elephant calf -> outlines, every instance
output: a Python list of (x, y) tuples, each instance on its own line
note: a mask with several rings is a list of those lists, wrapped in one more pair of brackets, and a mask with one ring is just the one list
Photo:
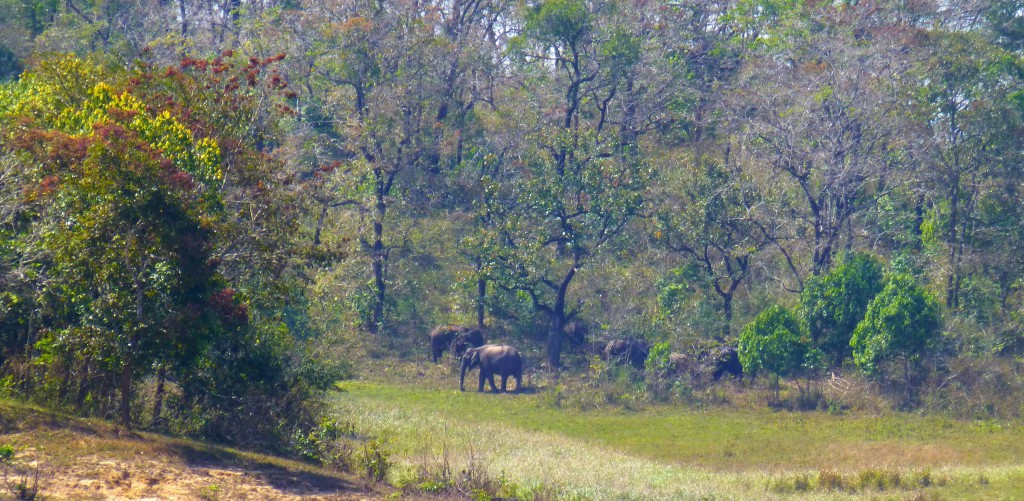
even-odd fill
[(516, 379), (516, 393), (522, 388), (522, 381), (523, 361), (521, 356), (515, 348), (504, 345), (485, 345), (480, 347), (467, 349), (462, 358), (460, 378), (460, 391), (464, 391), (464, 379), (467, 370), (479, 367), (480, 371), (478, 391), (483, 392), (485, 380), (489, 381), (492, 391), (498, 392), (493, 375), (498, 374), (501, 378), (501, 392), (507, 391), (507, 380), (510, 375)]
[(429, 343), (431, 352), (432, 362), (437, 363), (445, 351), (451, 349), (457, 356), (461, 356), (464, 351), (468, 348), (482, 346), (485, 342), (483, 335), (478, 329), (457, 325), (442, 325), (433, 329), (429, 334)]
[(650, 350), (648, 343), (646, 341), (633, 338), (610, 340), (605, 347), (604, 354), (606, 359), (613, 362), (617, 361), (628, 362), (638, 369), (643, 369)]

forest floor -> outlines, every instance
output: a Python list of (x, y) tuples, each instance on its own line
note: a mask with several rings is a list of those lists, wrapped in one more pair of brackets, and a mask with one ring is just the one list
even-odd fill
[(0, 400), (0, 446), (14, 447), (14, 459), (0, 467), (0, 499), (19, 499), (19, 488), (23, 499), (35, 493), (38, 499), (318, 499), (346, 500), (383, 499), (387, 493), (379, 487), (367, 485), (358, 477), (279, 458), (149, 433), (128, 432), (106, 421), (71, 417), (15, 401)]
[[(572, 390), (550, 382), (528, 387), (523, 394), (458, 392), (458, 373), (450, 366), (421, 365), (407, 374), (400, 368), (339, 384), (333, 399), (338, 418), (362, 432), (382, 437), (395, 465), (388, 479), (399, 487), (414, 482), (429, 488), (443, 489), (443, 478), (458, 484), (458, 477), (474, 476), (477, 485), (488, 484), (502, 496), (529, 498), (635, 499), (1015, 499), (1024, 491), (1024, 423), (1012, 421), (968, 420), (901, 412), (804, 412), (728, 404), (701, 407), (682, 404), (596, 405), (583, 410), (564, 405)], [(467, 379), (467, 389), (476, 390), (475, 374)], [(755, 392), (732, 385), (730, 391)]]

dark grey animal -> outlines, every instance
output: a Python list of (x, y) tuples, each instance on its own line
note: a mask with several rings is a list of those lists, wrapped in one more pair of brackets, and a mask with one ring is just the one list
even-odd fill
[(610, 340), (605, 347), (604, 351), (605, 359), (615, 362), (629, 363), (638, 369), (643, 369), (650, 350), (648, 343), (646, 341), (633, 338)]
[(728, 373), (741, 381), (743, 378), (743, 369), (738, 357), (738, 353), (735, 347), (721, 347), (713, 360), (714, 368), (712, 375), (714, 380), (718, 380), (723, 374)]
[(523, 359), (515, 348), (505, 345), (485, 345), (480, 347), (467, 349), (462, 358), (460, 377), (460, 391), (464, 391), (464, 380), (467, 370), (479, 367), (480, 372), (479, 379), (478, 392), (483, 392), (485, 380), (489, 382), (492, 391), (498, 392), (494, 379), (495, 373), (501, 377), (501, 392), (505, 392), (507, 388), (507, 380), (510, 376), (515, 378), (516, 382), (515, 392), (520, 392), (522, 384)]
[(564, 341), (570, 347), (577, 350), (581, 348), (585, 348), (588, 343), (589, 327), (587, 323), (581, 320), (574, 320), (569, 322), (563, 327)]
[(436, 364), (446, 350), (452, 350), (457, 356), (461, 356), (467, 348), (471, 347), (482, 346), (485, 342), (483, 335), (479, 330), (459, 325), (442, 325), (433, 329), (429, 334), (429, 342), (432, 360)]
[(485, 344), (485, 340), (480, 330), (475, 328), (469, 328), (471, 329), (458, 333), (453, 344), (453, 352), (457, 357), (461, 357), (467, 349), (482, 346)]

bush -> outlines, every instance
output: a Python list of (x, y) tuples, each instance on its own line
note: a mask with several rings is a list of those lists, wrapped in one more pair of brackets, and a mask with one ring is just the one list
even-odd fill
[(809, 279), (800, 297), (802, 311), (812, 341), (824, 354), (830, 357), (832, 365), (839, 366), (844, 358), (851, 353), (850, 340), (855, 328), (864, 317), (869, 302), (882, 290), (884, 285), (882, 264), (874, 257), (868, 254), (858, 253), (850, 255), (826, 276)]
[(905, 393), (905, 405), (911, 400), (913, 384), (912, 380), (919, 368), (922, 355), (936, 343), (942, 325), (939, 302), (915, 283), (912, 277), (906, 274), (899, 274), (892, 277), (884, 289), (870, 303), (864, 319), (857, 327), (851, 340), (855, 364), (869, 375), (892, 380), (897, 373), (902, 372), (902, 382)]
[(812, 353), (814, 358), (818, 358), (817, 353), (810, 350), (810, 342), (803, 334), (800, 324), (791, 312), (783, 307), (776, 305), (765, 310), (743, 329), (740, 338), (738, 353), (744, 371), (754, 375), (762, 371), (768, 372), (774, 377), (773, 386), (777, 403), (779, 390), (778, 378), (799, 376), (805, 374), (805, 366), (812, 366), (816, 363), (807, 364), (808, 354)]

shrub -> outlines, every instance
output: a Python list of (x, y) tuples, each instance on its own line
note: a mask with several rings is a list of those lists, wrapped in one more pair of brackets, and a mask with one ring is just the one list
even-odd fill
[(365, 443), (361, 454), (357, 459), (367, 480), (378, 482), (383, 481), (388, 474), (393, 464), (391, 460), (391, 452), (386, 448), (384, 440), (380, 438), (373, 438)]
[[(856, 365), (870, 375), (890, 378), (901, 369), (907, 404), (912, 397), (912, 378), (917, 370), (922, 356), (935, 342), (942, 326), (940, 307), (936, 299), (915, 283), (912, 277), (906, 274), (897, 274), (891, 278), (888, 284), (870, 303), (864, 319), (856, 328), (850, 342)], [(899, 368), (891, 369), (886, 362), (894, 361)]]
[(791, 312), (783, 307), (776, 305), (765, 310), (743, 329), (740, 338), (738, 353), (744, 371), (754, 375), (764, 370), (774, 376), (773, 386), (777, 402), (779, 389), (778, 378), (783, 377), (799, 376), (805, 373), (804, 369), (810, 346), (809, 340), (804, 336), (800, 324)]
[(856, 253), (849, 256), (826, 276), (809, 279), (800, 297), (802, 311), (812, 341), (831, 361), (834, 366), (841, 365), (843, 358), (851, 353), (850, 340), (855, 328), (864, 317), (869, 302), (882, 290), (884, 285), (882, 264), (874, 257), (868, 254)]

